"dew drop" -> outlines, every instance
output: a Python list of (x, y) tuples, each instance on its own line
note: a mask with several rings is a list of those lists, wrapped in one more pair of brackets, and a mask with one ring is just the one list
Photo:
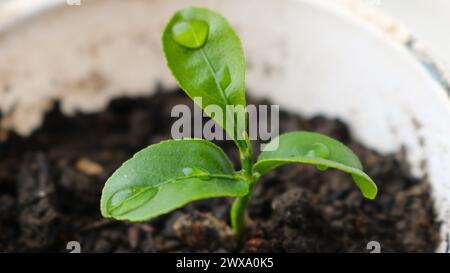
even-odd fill
[(183, 170), (182, 171), (185, 176), (190, 176), (195, 177), (202, 180), (209, 180), (211, 176), (209, 172), (201, 168), (197, 167), (186, 167), (188, 168), (183, 168)]
[(192, 174), (193, 173), (193, 169), (191, 168), (183, 168), (182, 171), (185, 176), (188, 176)]
[(223, 66), (217, 73), (216, 75), (219, 80), (220, 85), (223, 90), (226, 90), (229, 85), (230, 85), (231, 81), (231, 75), (228, 66)]
[(321, 143), (316, 143), (312, 145), (312, 149), (308, 151), (306, 156), (320, 158), (325, 159), (329, 159), (330, 154), (329, 150), (327, 146)]
[(119, 216), (127, 213), (140, 207), (146, 203), (154, 197), (158, 191), (158, 189), (154, 187), (148, 186), (131, 186), (117, 191), (111, 196), (107, 203), (108, 214), (115, 216)]
[(112, 208), (118, 206), (124, 200), (132, 196), (133, 192), (132, 187), (127, 188), (123, 189), (122, 189), (114, 193), (109, 200), (108, 205), (109, 208)]
[[(308, 151), (307, 155), (305, 156), (318, 158), (325, 159), (329, 159), (330, 155), (330, 152), (327, 146), (321, 143), (316, 143), (312, 145), (312, 149)], [(318, 170), (323, 171), (328, 169), (328, 167), (324, 165), (317, 164), (316, 167)]]
[(198, 20), (184, 20), (179, 22), (178, 22), (172, 26), (172, 36), (175, 41), (182, 46), (187, 48), (194, 49), (201, 48), (205, 43), (207, 39), (209, 28), (208, 24), (204, 21)]

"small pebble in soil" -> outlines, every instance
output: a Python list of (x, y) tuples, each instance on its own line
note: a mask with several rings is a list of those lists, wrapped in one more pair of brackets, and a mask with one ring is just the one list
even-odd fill
[(233, 251), (236, 247), (236, 242), (233, 237), (233, 233), (230, 227), (223, 221), (218, 219), (210, 213), (203, 213), (195, 211), (194, 213), (181, 215), (175, 222), (173, 226), (175, 233), (182, 242), (193, 249), (196, 249), (208, 251), (214, 251), (220, 248), (223, 248), (228, 251)]

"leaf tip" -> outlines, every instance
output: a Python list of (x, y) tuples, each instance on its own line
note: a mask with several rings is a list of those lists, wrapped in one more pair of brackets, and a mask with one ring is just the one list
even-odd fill
[(364, 176), (360, 175), (352, 174), (352, 177), (355, 182), (360, 190), (362, 194), (366, 199), (373, 200), (375, 199), (378, 193), (378, 188), (374, 181), (368, 176), (364, 174)]

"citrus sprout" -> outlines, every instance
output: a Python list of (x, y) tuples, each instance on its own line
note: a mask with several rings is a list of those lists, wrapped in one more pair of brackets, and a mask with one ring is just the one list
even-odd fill
[[(341, 170), (350, 175), (365, 198), (374, 199), (377, 194), (377, 187), (370, 177), (363, 172), (362, 166), (356, 155), (342, 143), (327, 136), (316, 133), (301, 131), (282, 134), (266, 145), (256, 162), (252, 161), (253, 156), (252, 147), (246, 131), (245, 96), (245, 61), (240, 39), (225, 18), (214, 11), (205, 8), (189, 7), (176, 12), (166, 26), (162, 36), (162, 44), (168, 67), (182, 90), (192, 99), (201, 97), (203, 110), (232, 137), (240, 153), (241, 170), (236, 171), (226, 154), (216, 145), (206, 140), (194, 139), (166, 140), (150, 146), (138, 152), (113, 173), (104, 186), (101, 199), (101, 212), (104, 217), (111, 217), (119, 220), (144, 221), (163, 215), (194, 201), (208, 198), (223, 197), (236, 197), (231, 210), (231, 222), (236, 238), (240, 238), (245, 230), (246, 208), (251, 196), (253, 187), (260, 177), (270, 170), (286, 164), (295, 163), (311, 164), (323, 171), (329, 168)], [(218, 106), (227, 115), (220, 117), (207, 110), (210, 105)], [(226, 110), (228, 106), (242, 106), (233, 109), (239, 109), (229, 115)]]

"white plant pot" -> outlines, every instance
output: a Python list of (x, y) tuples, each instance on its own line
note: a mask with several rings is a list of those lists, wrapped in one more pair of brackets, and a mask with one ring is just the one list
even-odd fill
[[(0, 9), (0, 110), (3, 115), (1, 126), (26, 135), (39, 126), (45, 111), (50, 108), (54, 100), (60, 100), (63, 112), (70, 115), (77, 111), (89, 112), (98, 111), (105, 107), (111, 98), (124, 95), (131, 96), (146, 94), (158, 84), (168, 87), (176, 86), (166, 67), (161, 48), (160, 37), (165, 23), (176, 9), (189, 5), (211, 6), (225, 14), (236, 28), (242, 39), (248, 63), (247, 86), (252, 96), (269, 98), (283, 109), (309, 115), (320, 113), (328, 116), (339, 117), (350, 125), (353, 134), (359, 141), (383, 153), (394, 152), (405, 146), (414, 175), (429, 177), (439, 218), (442, 222), (442, 242), (436, 251), (445, 251), (449, 247), (446, 241), (450, 233), (450, 177), (447, 172), (450, 165), (450, 98), (439, 74), (423, 65), (424, 60), (405, 45), (410, 36), (389, 20), (360, 6), (353, 1), (297, 0), (229, 0), (224, 1), (156, 0), (81, 0), (81, 6), (67, 6), (64, 1), (50, 0), (16, 1), (8, 1)], [(21, 9), (13, 9), (25, 1)]]

